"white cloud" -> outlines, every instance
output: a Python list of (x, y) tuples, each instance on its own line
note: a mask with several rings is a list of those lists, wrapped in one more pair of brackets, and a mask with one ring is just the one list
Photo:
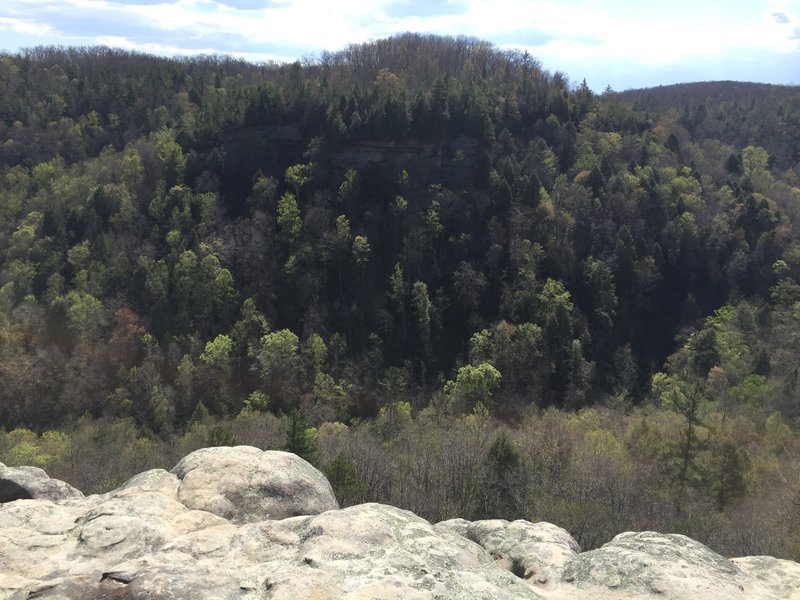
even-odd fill
[[(600, 59), (638, 64), (643, 66), (676, 65), (723, 57), (735, 58), (751, 55), (788, 52), (795, 47), (780, 24), (770, 17), (770, 6), (751, 3), (748, 14), (738, 14), (735, 6), (711, 3), (699, 4), (690, 14), (677, 8), (654, 19), (652, 14), (629, 11), (602, 12), (595, 9), (551, 4), (539, 7), (555, 34), (556, 39), (538, 47), (529, 47), (545, 64), (584, 57), (590, 62)], [(583, 35), (598, 39), (600, 43), (587, 43), (580, 40)]]
[(0, 17), (0, 30), (10, 30), (18, 33), (36, 36), (47, 35), (52, 33), (52, 28), (47, 25), (23, 21), (23, 20), (14, 18)]
[[(124, 37), (116, 36), (102, 36), (96, 38), (97, 44), (163, 56), (182, 56), (213, 55), (221, 53), (219, 49), (213, 47), (188, 49), (181, 47), (155, 43), (139, 44), (133, 42)], [(225, 52), (224, 54), (240, 59), (255, 63), (278, 62), (293, 62), (294, 57), (269, 53), (251, 52)]]
[(798, 51), (797, 31), (800, 26), (800, 0), (730, 0), (724, 3), (672, 0), (668, 11), (661, 5), (619, 0), (572, 0), (568, 3), (553, 0), (483, 0), (439, 1), (433, 9), (426, 3), (415, 17), (414, 0), (398, 5), (399, 0), (343, 0), (335, 2), (308, 0), (3, 0), (0, 6), (0, 29), (52, 39), (52, 43), (101, 43), (163, 54), (226, 53), (251, 60), (293, 59), (405, 31), (472, 36), (527, 50), (548, 68), (561, 70), (567, 64), (571, 75), (581, 77), (582, 64), (625, 72), (684, 65), (692, 67), (725, 59), (731, 62), (755, 57), (760, 61)]

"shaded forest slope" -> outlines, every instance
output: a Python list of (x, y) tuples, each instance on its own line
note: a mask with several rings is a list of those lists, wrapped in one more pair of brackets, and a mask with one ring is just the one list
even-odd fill
[[(129, 415), (157, 431), (182, 427), (199, 406), (218, 414), (236, 414), (250, 400), (277, 410), (317, 407), (332, 419), (374, 414), (385, 397), (410, 398), (419, 406), (451, 377), (449, 399), (465, 409), (490, 398), (501, 413), (531, 404), (578, 407), (615, 395), (639, 401), (681, 335), (732, 298), (768, 300), (770, 288), (798, 270), (796, 142), (797, 103), (792, 89), (713, 84), (598, 96), (546, 70), (528, 55), (500, 51), (481, 41), (408, 35), (346, 49), (303, 64), (258, 66), (216, 57), (171, 60), (107, 49), (33, 49), (0, 60), (2, 285), (3, 421), (6, 425), (52, 426), (69, 415)], [(480, 369), (478, 391), (458, 392), (458, 369)], [(749, 108), (721, 98), (731, 89), (752, 98)], [(686, 106), (666, 109), (676, 97)]]

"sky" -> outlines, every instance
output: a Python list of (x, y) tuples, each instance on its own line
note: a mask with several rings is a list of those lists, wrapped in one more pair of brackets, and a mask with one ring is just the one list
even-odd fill
[(43, 45), (81, 46), (104, 45), (163, 55), (226, 54), (254, 62), (295, 60), (404, 32), (470, 36), (489, 41), (501, 49), (525, 49), (548, 70), (564, 73), (574, 85), (584, 80), (598, 92), (608, 87), (619, 90), (693, 81), (731, 80), (800, 85), (800, 0), (327, 0), (1, 0), (0, 5), (0, 49), (13, 52), (22, 48)]

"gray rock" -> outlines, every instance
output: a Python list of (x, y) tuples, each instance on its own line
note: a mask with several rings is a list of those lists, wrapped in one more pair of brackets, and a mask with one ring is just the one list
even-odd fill
[(717, 554), (702, 544), (683, 535), (648, 532), (628, 532), (619, 535), (599, 549), (582, 553), (567, 564), (563, 572), (559, 598), (578, 598), (639, 599), (656, 598), (668, 600), (695, 600), (701, 598), (711, 598), (723, 600), (779, 600), (770, 591), (742, 571), (732, 562)]
[(535, 599), (543, 597), (509, 572), (498, 568), (492, 558), (477, 545), (446, 529), (439, 529), (410, 512), (380, 504), (365, 504), (317, 515), (243, 525), (232, 541), (229, 559), (242, 567), (242, 586), (249, 585), (256, 589), (266, 584), (273, 599), (324, 598), (404, 599), (462, 598), (467, 599)]
[(130, 490), (154, 492), (162, 493), (164, 495), (177, 498), (177, 492), (181, 481), (174, 474), (162, 469), (152, 469), (134, 476), (121, 486), (118, 490)]
[(436, 524), (436, 528), (447, 528), (477, 543), (493, 557), (498, 565), (540, 590), (550, 590), (554, 589), (567, 563), (580, 553), (579, 545), (566, 530), (546, 522), (533, 523), (522, 520), (511, 522), (504, 520), (483, 520), (470, 523), (461, 518)]
[(217, 600), (263, 599), (264, 595), (254, 596), (241, 587), (233, 569), (223, 569), (218, 565), (206, 565), (194, 562), (190, 563), (172, 562), (164, 561), (154, 567), (142, 570), (129, 580), (116, 578), (120, 575), (113, 572), (106, 574), (106, 580), (113, 580), (124, 584), (124, 588), (116, 592), (113, 598), (117, 600), (142, 600), (163, 599), (188, 600), (192, 599)]
[(71, 556), (77, 547), (77, 538), (81, 529), (77, 521), (83, 516), (85, 508), (52, 503), (45, 500), (19, 500), (0, 505), (0, 576), (0, 599), (7, 587), (14, 590), (12, 583), (6, 583), (5, 577), (21, 577), (31, 581), (40, 580), (47, 581), (68, 575), (72, 564)]
[(40, 499), (58, 502), (72, 498), (82, 498), (83, 494), (78, 490), (65, 482), (49, 477), (44, 470), (33, 466), (8, 467), (0, 463), (0, 503), (23, 499)]
[(778, 598), (789, 600), (800, 600), (800, 564), (792, 561), (778, 559), (768, 556), (754, 556), (730, 559), (732, 563), (736, 565), (743, 573), (753, 578), (765, 588), (773, 593)]
[(180, 481), (177, 493), (178, 499), (188, 507), (208, 511), (239, 524), (267, 519), (280, 519), (293, 516), (318, 514), (323, 511), (337, 509), (338, 505), (330, 485), (326, 478), (306, 461), (291, 453), (275, 451), (261, 451), (253, 446), (207, 448), (196, 451), (183, 458), (172, 471)]
[(28, 599), (46, 599), (60, 600), (78, 598), (85, 600), (108, 600), (112, 598), (117, 598), (116, 592), (125, 588), (124, 584), (108, 579), (102, 579), (98, 582), (94, 577), (82, 576), (52, 580), (34, 585), (22, 598)]

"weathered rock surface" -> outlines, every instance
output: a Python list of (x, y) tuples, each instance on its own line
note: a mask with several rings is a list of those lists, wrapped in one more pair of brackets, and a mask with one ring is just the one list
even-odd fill
[(43, 499), (50, 500), (55, 502), (69, 498), (82, 498), (83, 494), (77, 489), (62, 481), (50, 478), (42, 469), (30, 466), (14, 467), (8, 467), (0, 463), (0, 503), (21, 499)]
[(472, 522), (461, 519), (455, 519), (437, 524), (436, 529), (446, 528), (456, 532), (481, 546), (495, 560), (497, 565), (529, 583), (536, 588), (542, 590), (553, 590), (557, 583), (567, 563), (580, 553), (580, 548), (576, 541), (563, 529), (546, 522), (532, 523), (522, 520), (511, 522), (497, 519)]
[(567, 531), (548, 523), (450, 520), (434, 525), (409, 512), (386, 505), (366, 504), (339, 510), (327, 481), (318, 471), (292, 454), (239, 447), (200, 450), (184, 458), (172, 471), (154, 470), (142, 473), (108, 494), (85, 497), (70, 495), (60, 499), (19, 499), (0, 505), (0, 599), (54, 598), (69, 599), (245, 599), (295, 600), (308, 599), (559, 599), (619, 598), (800, 600), (800, 564), (764, 556), (727, 560), (687, 537), (646, 532), (621, 534), (600, 549), (583, 553)]
[[(773, 588), (698, 542), (682, 535), (650, 532), (627, 532), (619, 535), (599, 549), (582, 553), (567, 564), (562, 575), (562, 598), (595, 598), (620, 599), (656, 598), (681, 600), (695, 598), (773, 600), (799, 598), (797, 586), (800, 582), (797, 571), (781, 586), (788, 591), (794, 586), (794, 592), (787, 595), (776, 595), (774, 591), (782, 585), (772, 580)], [(571, 588), (577, 588), (574, 592), (563, 594)]]
[(254, 447), (240, 446), (235, 448), (219, 447), (201, 449), (183, 458), (171, 471), (181, 480), (177, 492), (179, 501), (189, 507), (208, 511), (237, 523), (242, 523), (268, 519), (280, 519), (293, 516), (314, 514), (339, 508), (331, 487), (326, 478), (308, 463), (291, 453), (275, 451), (262, 451)]
[(779, 598), (800, 598), (800, 564), (792, 561), (778, 559), (768, 556), (754, 556), (750, 557), (735, 558), (731, 560), (742, 572), (753, 578)]

